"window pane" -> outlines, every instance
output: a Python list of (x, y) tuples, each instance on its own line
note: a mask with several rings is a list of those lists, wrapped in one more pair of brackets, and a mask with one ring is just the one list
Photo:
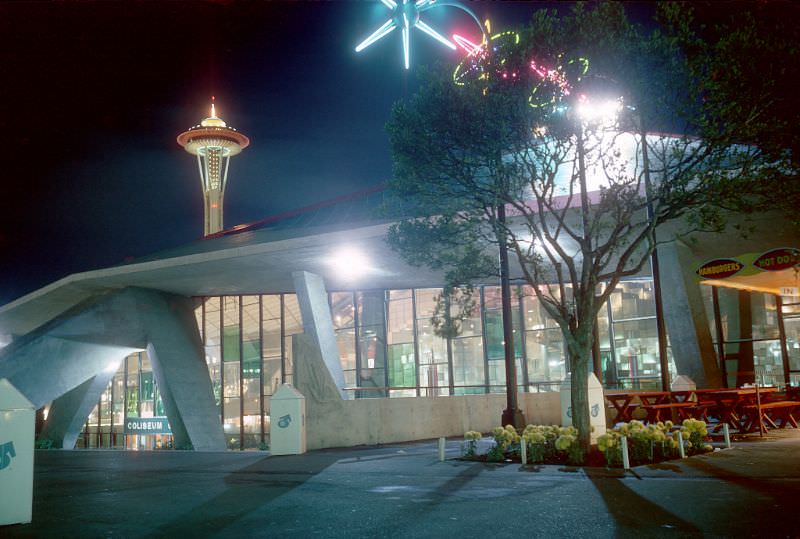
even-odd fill
[(397, 344), (389, 346), (389, 383), (390, 387), (405, 387), (412, 388), (416, 387), (416, 367), (414, 359), (414, 348), (412, 343), (405, 344)]
[(393, 290), (388, 292), (388, 339), (389, 344), (409, 343), (413, 342), (413, 318), (411, 290)]
[(526, 346), (529, 382), (550, 382), (563, 380), (566, 376), (565, 352), (563, 344), (563, 337), (560, 329), (550, 329), (526, 332)]
[(330, 294), (331, 302), (331, 310), (334, 329), (341, 329), (354, 327), (355, 306), (352, 293), (348, 292), (335, 292)]
[(786, 336), (786, 340), (789, 356), (789, 368), (792, 370), (800, 371), (800, 317), (796, 316), (792, 316), (790, 317), (785, 317), (784, 321)]
[(613, 320), (618, 321), (626, 319), (655, 316), (655, 304), (652, 281), (631, 281), (627, 282), (621, 282), (610, 296), (609, 300), (612, 308), (612, 316)]
[(645, 389), (660, 387), (660, 366), (658, 356), (658, 347), (656, 322), (654, 318), (650, 319), (614, 323), (615, 350), (617, 355), (618, 374), (620, 383), (625, 387), (629, 387)]
[(239, 397), (239, 363), (224, 363), (224, 397)]
[(284, 294), (284, 310), (286, 335), (301, 333), (303, 332), (302, 318), (298, 302), (295, 294)]
[(224, 311), (223, 320), (224, 324), (223, 329), (223, 354), (225, 362), (239, 362), (240, 344), (239, 305), (239, 298), (234, 296), (223, 296)]
[(355, 338), (355, 329), (344, 329), (336, 331), (336, 336), (342, 370), (344, 371), (345, 383), (348, 387), (356, 387), (356, 375), (355, 371), (356, 367)]
[(776, 385), (784, 383), (784, 378), (783, 365), (780, 340), (772, 340), (768, 341), (754, 342), (753, 346), (755, 377), (755, 381), (762, 385)]
[(262, 346), (264, 358), (281, 357), (281, 326), (280, 295), (267, 295), (262, 297), (263, 318), (262, 322), (263, 328), (263, 341)]
[(779, 332), (777, 314), (776, 300), (774, 295), (757, 292), (750, 292), (752, 315), (752, 334), (754, 339), (779, 339)]
[(455, 391), (456, 395), (484, 393), (486, 389), (482, 338), (478, 337), (457, 338), (452, 340), (453, 371)]

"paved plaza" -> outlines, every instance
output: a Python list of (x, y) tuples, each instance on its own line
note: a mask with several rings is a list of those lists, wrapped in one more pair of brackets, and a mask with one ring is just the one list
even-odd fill
[[(492, 465), (454, 460), (438, 463), (435, 442), (317, 451), (300, 456), (272, 457), (260, 452), (230, 453), (83, 451), (38, 451), (36, 455), (33, 524), (0, 528), (1, 537), (350, 537), (638, 537), (800, 537), (800, 432), (794, 429), (736, 443), (733, 449), (629, 471), (551, 466)], [(448, 457), (457, 457), (459, 441), (448, 441)]]

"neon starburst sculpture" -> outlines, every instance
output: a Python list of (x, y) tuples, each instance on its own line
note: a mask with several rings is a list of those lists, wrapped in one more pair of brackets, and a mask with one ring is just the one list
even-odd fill
[(390, 33), (399, 27), (402, 31), (402, 40), (405, 69), (410, 69), (410, 36), (412, 28), (416, 28), (427, 34), (452, 50), (456, 50), (456, 45), (420, 19), (421, 13), (437, 7), (456, 7), (466, 12), (480, 25), (480, 21), (471, 10), (456, 2), (431, 0), (379, 0), (390, 12), (390, 18), (381, 26), (355, 48), (355, 52), (360, 52)]

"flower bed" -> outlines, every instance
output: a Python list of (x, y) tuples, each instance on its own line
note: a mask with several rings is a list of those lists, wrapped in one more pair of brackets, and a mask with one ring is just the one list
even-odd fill
[(678, 428), (670, 421), (646, 425), (637, 420), (617, 425), (598, 438), (598, 449), (606, 456), (606, 464), (610, 467), (618, 467), (622, 465), (622, 437), (626, 438), (628, 443), (630, 463), (633, 466), (680, 458), (680, 440), (683, 441), (685, 454), (690, 455), (705, 453), (714, 450), (711, 446), (705, 443), (708, 434), (705, 422), (693, 419), (686, 419)]
[(478, 441), (482, 438), (482, 434), (472, 430), (465, 433), (462, 453), (462, 458), (488, 462), (521, 461), (521, 445), (525, 444), (528, 462), (536, 464), (580, 464), (580, 451), (577, 439), (577, 430), (573, 427), (545, 426), (529, 425), (520, 433), (512, 425), (494, 428), (493, 434), (494, 444), (486, 454), (477, 454)]
[(598, 438), (597, 449), (587, 454), (587, 460), (583, 462), (578, 440), (578, 431), (573, 427), (530, 425), (520, 432), (511, 425), (495, 428), (492, 434), (494, 444), (485, 454), (478, 454), (478, 442), (484, 437), (478, 431), (465, 432), (461, 458), (489, 462), (521, 462), (521, 452), (524, 444), (528, 463), (537, 464), (602, 465), (604, 459), (607, 467), (622, 467), (622, 440), (624, 436), (627, 441), (631, 466), (674, 459), (680, 457), (679, 440), (683, 440), (685, 454), (692, 455), (712, 451), (712, 447), (704, 442), (708, 437), (706, 425), (703, 421), (688, 419), (677, 427), (669, 421), (646, 425), (637, 420), (618, 424)]

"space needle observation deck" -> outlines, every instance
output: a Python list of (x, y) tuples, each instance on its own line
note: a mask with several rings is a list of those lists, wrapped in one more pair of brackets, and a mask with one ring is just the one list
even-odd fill
[(204, 196), (204, 235), (207, 236), (223, 230), (223, 203), (230, 158), (240, 153), (250, 142), (248, 137), (229, 126), (216, 115), (215, 106), (212, 101), (210, 117), (203, 119), (201, 123), (180, 134), (176, 140), (189, 154), (196, 155)]

